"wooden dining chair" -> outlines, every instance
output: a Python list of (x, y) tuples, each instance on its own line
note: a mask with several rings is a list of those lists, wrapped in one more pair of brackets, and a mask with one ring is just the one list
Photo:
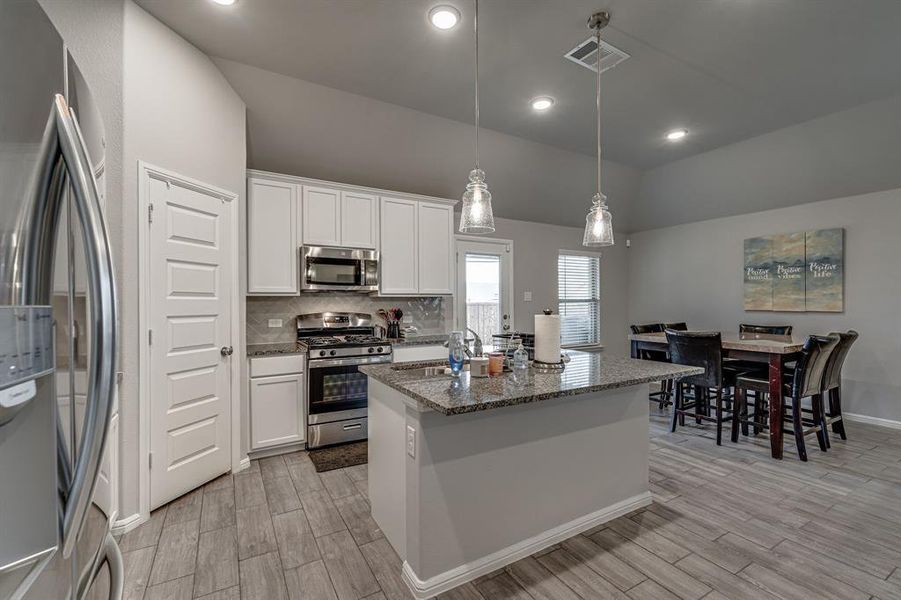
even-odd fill
[[(783, 376), (783, 416), (787, 408), (791, 409), (792, 422), (790, 430), (785, 424), (782, 430), (794, 436), (800, 461), (808, 461), (804, 436), (815, 433), (821, 450), (827, 451), (827, 437), (823, 403), (826, 369), (832, 354), (840, 340), (838, 335), (821, 336), (811, 335), (806, 339), (792, 372)], [(748, 422), (747, 409), (747, 391), (756, 391), (755, 413), (762, 415), (768, 411), (769, 380), (741, 374), (735, 381), (735, 405), (732, 415), (732, 426), (731, 437), (733, 442), (738, 442), (741, 424)], [(754, 419), (755, 431), (769, 428), (764, 419)], [(811, 408), (808, 412), (803, 409), (802, 403), (805, 398), (811, 398)], [(806, 411), (810, 416), (805, 418)]]
[[(649, 400), (657, 402), (661, 411), (672, 402), (672, 385), (671, 380), (661, 380), (659, 391), (649, 392)], [(643, 349), (639, 351), (638, 359), (661, 362), (669, 362), (668, 352)], [(630, 329), (633, 334), (656, 333), (663, 332), (664, 328), (663, 323), (652, 323), (641, 325), (630, 325)]]
[[(671, 424), (671, 431), (675, 432), (677, 425), (684, 426), (686, 414), (691, 416), (699, 424), (703, 421), (714, 422), (716, 426), (716, 443), (721, 446), (725, 407), (724, 389), (734, 385), (737, 375), (733, 370), (724, 369), (722, 357), (722, 340), (720, 332), (693, 332), (668, 329), (664, 331), (667, 338), (671, 362), (677, 364), (702, 367), (706, 370), (703, 374), (687, 377), (680, 380), (675, 387), (675, 391)], [(689, 401), (684, 392), (684, 385), (694, 386), (694, 398)], [(709, 398), (712, 393), (714, 404), (714, 416), (709, 415)]]

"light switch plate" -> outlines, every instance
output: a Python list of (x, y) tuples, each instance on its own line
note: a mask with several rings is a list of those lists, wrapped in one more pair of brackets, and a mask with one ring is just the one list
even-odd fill
[(271, 328), (279, 328), (283, 326), (283, 320), (281, 319), (269, 319), (268, 322), (268, 327)]
[(411, 458), (415, 458), (416, 444), (416, 431), (414, 427), (407, 425), (407, 430), (406, 449), (407, 453)]
[(526, 302), (531, 302), (532, 300), (532, 292), (530, 291), (525, 291), (523, 295), (523, 300)]

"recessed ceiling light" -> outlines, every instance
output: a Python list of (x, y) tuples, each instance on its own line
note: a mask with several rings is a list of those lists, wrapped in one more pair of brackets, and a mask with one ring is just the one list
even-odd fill
[(229, 6), (235, 4), (236, 0), (212, 0), (214, 3), (225, 6)]
[(437, 6), (430, 10), (429, 15), (430, 22), (438, 29), (447, 30), (452, 28), (460, 21), (460, 14), (458, 10), (452, 6), (442, 5)]
[(530, 103), (532, 107), (535, 111), (543, 112), (551, 108), (555, 103), (554, 99), (550, 97), (544, 96), (540, 96), (542, 97), (537, 97), (531, 100)]
[(682, 139), (687, 136), (688, 132), (686, 129), (677, 129), (671, 131), (666, 134), (666, 139), (670, 141), (677, 141)]

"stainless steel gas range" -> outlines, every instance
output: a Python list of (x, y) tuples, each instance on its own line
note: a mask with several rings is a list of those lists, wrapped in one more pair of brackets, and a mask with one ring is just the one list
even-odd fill
[(307, 406), (308, 423), (307, 446), (313, 448), (346, 442), (366, 439), (368, 435), (368, 379), (358, 370), (359, 365), (392, 362), (392, 349), (389, 342), (376, 336), (370, 313), (325, 312), (297, 316), (297, 341), (307, 349), (308, 365)]

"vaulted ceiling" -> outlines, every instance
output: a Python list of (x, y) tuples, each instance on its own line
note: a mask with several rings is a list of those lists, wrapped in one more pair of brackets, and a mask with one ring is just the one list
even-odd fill
[[(901, 1), (793, 0), (492, 0), (480, 3), (482, 122), (485, 127), (577, 152), (594, 154), (594, 73), (564, 59), (563, 54), (590, 36), (585, 20), (595, 10), (608, 8), (614, 17), (603, 38), (632, 57), (603, 76), (605, 155), (614, 161), (645, 169), (887, 96), (901, 89)], [(472, 122), (473, 58), (472, 3), (464, 0), (242, 0), (226, 8), (206, 0), (138, 0), (139, 4), (209, 54), (455, 120)], [(428, 9), (437, 4), (455, 4), (463, 21), (450, 31), (438, 31), (427, 22)], [(554, 97), (558, 104), (546, 114), (534, 114), (527, 101), (543, 93)], [(687, 127), (691, 135), (681, 144), (666, 143), (662, 135), (674, 127)]]

